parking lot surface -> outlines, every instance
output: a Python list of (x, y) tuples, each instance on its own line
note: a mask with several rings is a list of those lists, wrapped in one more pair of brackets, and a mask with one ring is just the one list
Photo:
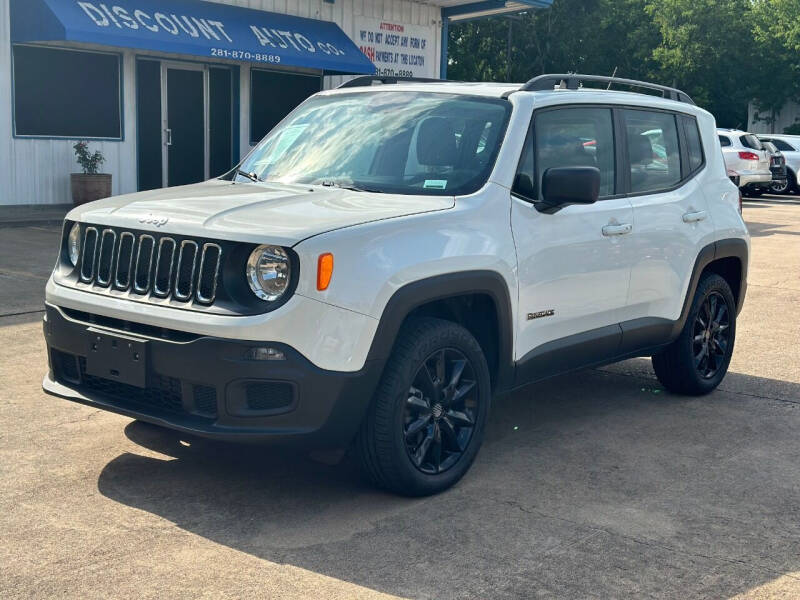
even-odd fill
[(191, 438), (42, 394), (40, 384), (47, 365), (40, 325), (44, 283), (54, 261), (59, 227), (0, 228), (0, 598), (371, 598), (386, 595), (419, 598), (800, 598), (800, 197), (746, 200), (745, 215), (753, 240), (747, 299), (740, 318), (731, 370), (718, 391), (702, 399), (674, 396), (661, 389), (644, 358), (539, 383), (495, 402), (486, 441), (471, 471), (459, 485), (440, 496), (413, 500), (391, 496), (364, 485), (350, 459), (334, 465), (266, 448), (217, 444)]

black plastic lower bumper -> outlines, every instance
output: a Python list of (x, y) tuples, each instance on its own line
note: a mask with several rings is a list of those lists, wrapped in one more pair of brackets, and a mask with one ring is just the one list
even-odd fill
[[(355, 435), (380, 377), (382, 366), (381, 361), (370, 361), (358, 372), (337, 372), (320, 369), (291, 347), (270, 342), (242, 341), (191, 335), (93, 316), (48, 305), (43, 326), (51, 369), (42, 386), (48, 393), (142, 420), (205, 437), (235, 441), (299, 443), (311, 447), (344, 447)], [(255, 360), (252, 349), (269, 347), (283, 354), (281, 360)]]

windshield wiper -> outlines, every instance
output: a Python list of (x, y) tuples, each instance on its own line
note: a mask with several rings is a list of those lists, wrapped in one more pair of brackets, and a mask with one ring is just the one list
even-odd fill
[(334, 187), (347, 190), (354, 191), (364, 192), (379, 193), (383, 193), (382, 191), (377, 189), (349, 184), (343, 184), (336, 182), (327, 180), (320, 183), (324, 187)]
[(241, 175), (249, 179), (254, 182), (261, 182), (263, 181), (256, 173), (252, 172), (247, 172), (241, 169), (237, 169), (235, 174)]

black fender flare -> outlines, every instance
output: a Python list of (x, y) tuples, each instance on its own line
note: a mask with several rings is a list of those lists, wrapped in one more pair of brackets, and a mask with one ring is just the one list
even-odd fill
[(498, 369), (495, 386), (496, 391), (509, 388), (513, 383), (514, 377), (513, 342), (513, 323), (511, 303), (507, 282), (499, 272), (488, 270), (475, 270), (450, 273), (434, 276), (409, 283), (394, 292), (383, 311), (367, 357), (367, 361), (376, 360), (384, 363), (389, 357), (400, 329), (405, 319), (414, 309), (431, 302), (468, 294), (487, 294), (492, 300), (496, 308), (498, 339)]
[(696, 259), (680, 316), (674, 325), (670, 336), (672, 341), (677, 338), (685, 325), (700, 278), (706, 267), (713, 262), (722, 258), (734, 257), (739, 259), (741, 264), (740, 285), (737, 301), (737, 316), (742, 309), (747, 285), (748, 253), (748, 246), (746, 240), (742, 238), (725, 238), (707, 245), (700, 250)]

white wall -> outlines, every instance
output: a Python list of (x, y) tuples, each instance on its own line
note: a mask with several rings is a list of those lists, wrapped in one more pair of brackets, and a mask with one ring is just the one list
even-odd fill
[[(0, 204), (70, 204), (69, 174), (78, 170), (72, 147), (76, 140), (13, 139), (12, 132), (11, 71), (9, 0), (0, 0)], [(412, 0), (336, 0), (333, 4), (320, 0), (216, 0), (220, 3), (335, 22), (351, 39), (355, 37), (354, 17), (359, 16), (377, 17), (406, 24), (428, 26), (436, 45), (436, 56), (440, 56), (441, 40), (440, 8)], [(90, 143), (92, 149), (99, 149), (107, 159), (102, 171), (113, 174), (113, 194), (137, 191), (136, 159), (135, 84), (135, 56), (146, 53), (118, 50), (123, 54), (124, 112), (124, 141), (94, 141)], [(249, 94), (250, 66), (237, 62), (241, 67), (240, 92), (240, 135), (242, 156), (249, 151)], [(346, 77), (326, 77), (325, 88), (335, 87)], [(439, 72), (438, 60), (435, 65), (435, 77)], [(170, 56), (152, 53), (156, 56)]]
[(755, 105), (751, 102), (748, 108), (748, 131), (756, 133), (783, 133), (784, 129), (800, 121), (800, 103), (789, 101), (777, 112), (775, 120), (772, 124), (755, 118), (757, 114), (762, 118), (770, 116), (765, 112), (757, 113)]

